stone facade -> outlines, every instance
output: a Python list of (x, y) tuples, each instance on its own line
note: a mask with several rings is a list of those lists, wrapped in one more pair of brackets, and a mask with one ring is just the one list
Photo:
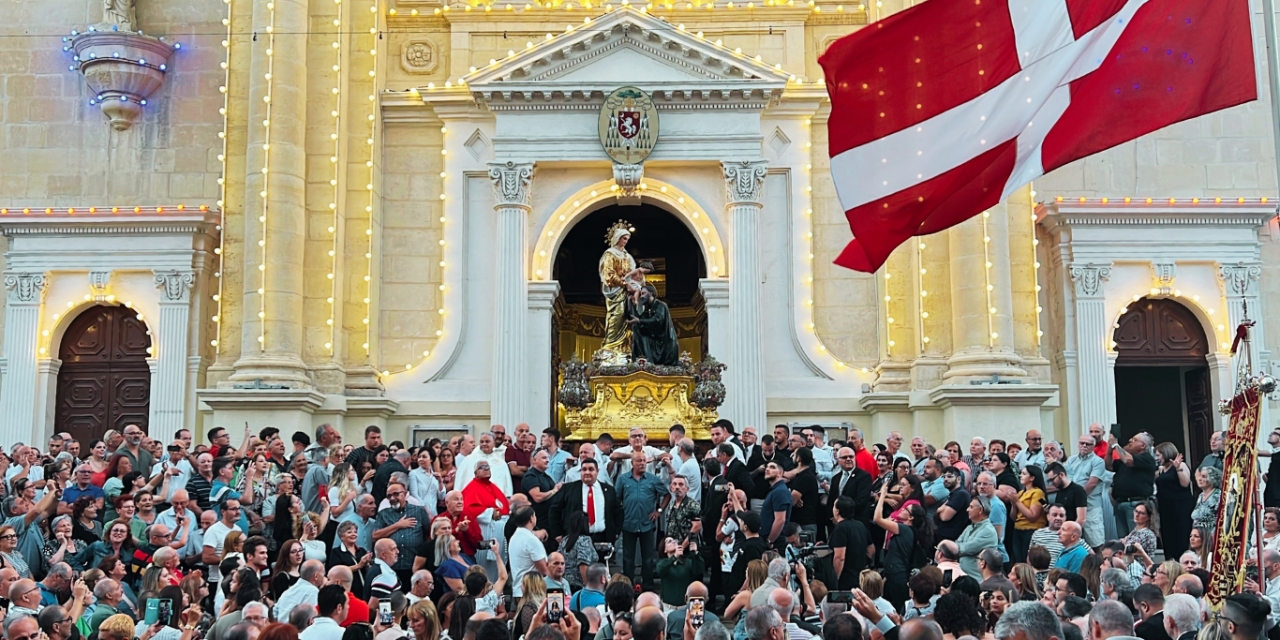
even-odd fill
[[(366, 423), (387, 426), (392, 439), (518, 421), (550, 425), (550, 322), (560, 285), (551, 278), (558, 244), (578, 220), (617, 199), (614, 168), (597, 141), (596, 120), (602, 97), (627, 84), (650, 92), (662, 116), (662, 135), (631, 197), (670, 212), (695, 235), (707, 267), (701, 284), (710, 353), (727, 364), (725, 415), (741, 425), (804, 422), (919, 433), (937, 441), (1046, 428), (1064, 442), (1090, 421), (1114, 421), (1113, 357), (1104, 334), (1130, 294), (1165, 287), (1201, 297), (1218, 394), (1230, 390), (1230, 370), (1210, 308), (1234, 322), (1241, 302), (1255, 299), (1260, 325), (1255, 358), (1269, 368), (1280, 302), (1280, 252), (1274, 215), (1275, 163), (1266, 99), (1163, 130), (1057, 170), (976, 219), (901, 247), (878, 274), (857, 274), (831, 264), (851, 235), (830, 178), (824, 125), (829, 111), (817, 58), (832, 40), (904, 8), (901, 0), (864, 4), (754, 2), (635, 5), (625, 2), (469, 3), (465, 1), (151, 0), (139, 2), (136, 28), (182, 46), (169, 58), (164, 83), (127, 130), (111, 128), (57, 34), (103, 22), (100, 1), (57, 0), (53, 3), (10, 3), (9, 20), (31, 36), (0, 39), (4, 114), (0, 142), (15, 169), (0, 175), (5, 272), (16, 279), (4, 312), (0, 434), (26, 440), (52, 429), (58, 326), (55, 307), (94, 272), (112, 272), (88, 302), (141, 304), (160, 329), (185, 314), (183, 340), (161, 335), (156, 381), (181, 373), (182, 385), (153, 384), (151, 427), (254, 425), (306, 430), (329, 421), (355, 436)], [(1114, 208), (1126, 198), (1158, 200), (1163, 240), (1188, 243), (1176, 251), (1151, 250), (1144, 228)], [(125, 226), (81, 216), (92, 206), (104, 217), (113, 205), (142, 217)], [(131, 247), (133, 259), (94, 253), (90, 236)], [(34, 276), (47, 279), (43, 300), (11, 293)], [(37, 260), (41, 242), (61, 242), (67, 251)], [(501, 188), (512, 170), (523, 192)], [(150, 291), (131, 292), (138, 279), (152, 279)], [(1241, 268), (1247, 291), (1230, 290)]]

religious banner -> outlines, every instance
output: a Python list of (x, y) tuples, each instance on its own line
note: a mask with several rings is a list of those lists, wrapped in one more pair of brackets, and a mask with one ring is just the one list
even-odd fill
[(1262, 394), (1257, 384), (1251, 384), (1230, 401), (1230, 425), (1226, 434), (1220, 507), (1215, 528), (1216, 535), (1213, 548), (1212, 575), (1206, 593), (1211, 608), (1217, 612), (1227, 596), (1240, 592), (1245, 580), (1249, 553), (1257, 547), (1248, 536), (1257, 492), (1256, 453)]

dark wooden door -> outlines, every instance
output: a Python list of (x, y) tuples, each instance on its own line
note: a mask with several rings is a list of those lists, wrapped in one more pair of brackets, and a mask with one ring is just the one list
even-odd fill
[(146, 326), (133, 310), (124, 307), (98, 306), (86, 311), (72, 322), (62, 339), (59, 356), (63, 363), (58, 376), (55, 419), (56, 431), (67, 431), (84, 445), (109, 429), (122, 430), (126, 424), (137, 424), (145, 430), (149, 416), (150, 372), (146, 359), (151, 342)]
[(1184, 383), (1188, 433), (1189, 435), (1187, 462), (1198, 467), (1199, 463), (1210, 451), (1210, 434), (1214, 428), (1213, 421), (1214, 402), (1211, 393), (1210, 373), (1207, 366), (1187, 369), (1184, 374)]

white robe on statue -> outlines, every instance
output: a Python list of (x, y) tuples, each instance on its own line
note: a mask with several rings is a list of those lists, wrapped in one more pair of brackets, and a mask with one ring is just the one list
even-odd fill
[(491, 473), (491, 481), (500, 488), (508, 496), (513, 495), (513, 488), (510, 470), (505, 461), (505, 455), (496, 450), (490, 454), (485, 454), (481, 449), (477, 448), (458, 466), (454, 487), (458, 490), (464, 489), (473, 478), (476, 465), (482, 461), (488, 462)]

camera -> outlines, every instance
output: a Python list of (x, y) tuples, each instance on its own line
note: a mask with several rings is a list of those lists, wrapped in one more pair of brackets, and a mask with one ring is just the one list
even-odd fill
[(720, 485), (714, 486), (714, 491), (722, 493), (729, 493), (729, 488), (728, 484), (724, 484)]

